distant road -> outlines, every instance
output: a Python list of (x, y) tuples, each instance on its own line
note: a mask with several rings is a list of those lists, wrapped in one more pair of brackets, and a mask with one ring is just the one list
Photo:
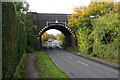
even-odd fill
[(92, 61), (79, 56), (75, 55), (71, 53), (61, 49), (55, 48), (55, 45), (53, 49), (49, 49), (48, 47), (47, 52), (49, 56), (55, 63), (60, 68), (70, 77), (73, 78), (118, 78), (118, 71), (108, 66)]
[(61, 48), (60, 44), (58, 40), (53, 40), (52, 42), (48, 42), (46, 45), (47, 48), (56, 48), (57, 47), (62, 49), (62, 46)]

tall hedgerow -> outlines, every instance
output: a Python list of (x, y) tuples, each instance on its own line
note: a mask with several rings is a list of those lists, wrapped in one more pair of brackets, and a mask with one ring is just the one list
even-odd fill
[[(15, 71), (16, 67), (18, 64), (20, 60), (22, 55), (26, 52), (27, 45), (31, 46), (29, 45), (32, 45), (27, 43), (33, 43), (33, 40), (30, 40), (33, 39), (34, 39), (33, 28), (34, 25), (29, 24), (31, 23), (31, 19), (29, 18), (28, 11), (28, 4), (26, 3), (18, 2), (14, 3), (16, 2), (2, 2), (2, 77), (5, 78), (12, 78)], [(29, 39), (30, 36), (32, 38), (30, 39)], [(33, 35), (33, 38), (32, 37)]]
[[(113, 58), (117, 59), (118, 51), (118, 41), (119, 33), (120, 35), (118, 28), (119, 30), (118, 23), (118, 4), (114, 2), (93, 2), (88, 5), (90, 6), (84, 7), (83, 6), (75, 8), (75, 13), (74, 13), (69, 16), (68, 17), (68, 24), (71, 28), (72, 27), (77, 30), (76, 35), (77, 33), (77, 39), (80, 52), (86, 54), (91, 55), (102, 58), (106, 58), (107, 57), (112, 60)], [(114, 58), (113, 56), (114, 54)], [(110, 49), (112, 50), (109, 50)]]

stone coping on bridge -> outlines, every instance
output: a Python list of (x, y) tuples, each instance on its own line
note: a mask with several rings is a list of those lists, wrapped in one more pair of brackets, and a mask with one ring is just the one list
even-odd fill
[(40, 14), (51, 14), (56, 15), (54, 14), (59, 15), (57, 14), (64, 15), (69, 15), (71, 14), (63, 13), (46, 13), (34, 12), (30, 12), (28, 13)]

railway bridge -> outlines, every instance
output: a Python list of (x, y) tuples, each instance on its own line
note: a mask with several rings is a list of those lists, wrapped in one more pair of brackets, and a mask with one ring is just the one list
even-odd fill
[(37, 30), (35, 31), (36, 39), (35, 47), (36, 49), (40, 49), (42, 48), (41, 39), (42, 34), (48, 30), (53, 29), (59, 30), (60, 31), (64, 34), (65, 38), (65, 42), (64, 46), (66, 47), (71, 46), (75, 46), (77, 45), (77, 41), (75, 31), (73, 28), (71, 28), (67, 25), (68, 21), (67, 16), (71, 14), (59, 14), (45, 13), (40, 13), (32, 12), (30, 13), (33, 20), (33, 24), (37, 26)]

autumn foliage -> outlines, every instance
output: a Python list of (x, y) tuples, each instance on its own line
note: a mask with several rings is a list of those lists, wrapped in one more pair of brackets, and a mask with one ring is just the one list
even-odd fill
[(90, 6), (85, 7), (81, 6), (74, 9), (75, 13), (72, 14), (68, 16), (68, 24), (71, 28), (72, 27), (77, 30), (76, 34), (77, 34), (78, 45), (79, 47), (79, 51), (84, 54), (95, 56), (101, 58), (108, 58), (106, 59), (111, 60), (117, 62), (118, 56), (118, 43), (120, 39), (120, 33), (118, 21), (119, 17), (118, 16), (118, 4), (114, 2), (92, 2), (88, 5)]

